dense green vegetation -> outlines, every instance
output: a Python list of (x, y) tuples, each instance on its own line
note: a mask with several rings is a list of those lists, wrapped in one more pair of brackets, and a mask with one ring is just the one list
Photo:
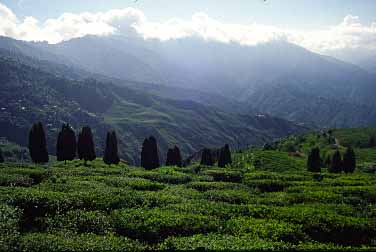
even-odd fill
[[(349, 137), (337, 138), (342, 130), (330, 131), (290, 137), (273, 144), (272, 147), (280, 150), (264, 150), (253, 148), (233, 155), (233, 162), (225, 168), (203, 166), (196, 164), (186, 167), (171, 166), (148, 170), (123, 164), (109, 167), (100, 158), (85, 165), (83, 161), (53, 162), (45, 166), (15, 163), (0, 164), (0, 250), (44, 251), (49, 250), (97, 250), (196, 249), (200, 248), (215, 249), (319, 250), (376, 250), (376, 179), (374, 167), (376, 162), (376, 148), (354, 148), (358, 157), (356, 173), (330, 173), (324, 165), (319, 173), (307, 172), (307, 155), (314, 146), (320, 147), (322, 157), (334, 151), (330, 138), (334, 136), (334, 142), (349, 141)], [(339, 150), (343, 153), (346, 148), (338, 143)], [(283, 151), (284, 147), (295, 152)]]

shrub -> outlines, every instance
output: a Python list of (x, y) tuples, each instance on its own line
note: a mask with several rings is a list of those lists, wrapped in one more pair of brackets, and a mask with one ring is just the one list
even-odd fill
[(0, 251), (10, 251), (14, 249), (16, 245), (18, 236), (19, 236), (19, 227), (21, 215), (21, 211), (18, 209), (7, 205), (1, 204), (0, 205)]
[(163, 183), (174, 184), (184, 184), (189, 182), (193, 179), (190, 176), (185, 174), (181, 172), (171, 172), (163, 174), (163, 173), (156, 171), (137, 171), (129, 173), (129, 176), (134, 177), (139, 177)]
[(210, 190), (219, 190), (234, 189), (232, 190), (241, 189), (246, 189), (246, 187), (244, 185), (236, 183), (226, 182), (208, 182), (202, 181), (204, 182), (197, 181), (186, 184), (187, 189), (188, 188), (192, 188), (202, 192)]
[(214, 181), (218, 181), (229, 182), (239, 183), (242, 181), (242, 177), (241, 173), (237, 171), (223, 170), (224, 169), (218, 170), (211, 169), (209, 170), (205, 170), (203, 174), (211, 176), (214, 178)]
[(115, 227), (118, 233), (128, 237), (140, 239), (151, 242), (159, 241), (169, 236), (183, 236), (199, 233), (205, 233), (215, 231), (218, 229), (218, 220), (212, 217), (199, 214), (177, 212), (168, 210), (163, 210), (157, 208), (153, 209), (131, 209), (117, 210), (112, 214)]
[(111, 219), (102, 212), (98, 211), (94, 211), (74, 210), (75, 211), (70, 211), (64, 215), (58, 215), (51, 217), (49, 217), (46, 221), (47, 228), (46, 226), (47, 231), (61, 231), (66, 230), (71, 231), (75, 233), (91, 233), (101, 235), (112, 232)]
[(239, 236), (219, 234), (201, 234), (188, 237), (172, 237), (167, 239), (161, 244), (160, 249), (165, 250), (212, 250), (216, 251), (221, 250), (244, 250), (248, 251), (267, 250), (275, 250), (279, 251), (291, 249), (290, 245), (280, 242), (275, 242), (258, 239), (255, 239), (254, 237), (246, 235)]
[(17, 175), (12, 175), (0, 174), (0, 186), (5, 186), (12, 187), (16, 186), (23, 187), (28, 187), (32, 185), (34, 180), (27, 176)]
[(42, 251), (140, 251), (146, 248), (138, 242), (122, 237), (117, 237), (112, 235), (100, 236), (93, 234), (81, 234), (81, 235), (66, 233), (49, 234), (45, 233), (30, 233), (22, 237), (19, 244), (19, 250), (24, 251), (33, 251), (37, 252)]
[(296, 243), (307, 240), (307, 235), (303, 231), (302, 225), (294, 224), (276, 220), (268, 219), (257, 219), (246, 217), (238, 217), (227, 221), (225, 225), (225, 232), (229, 234), (238, 235), (238, 236), (246, 234), (253, 237), (257, 238), (270, 240), (275, 241), (284, 241), (290, 243)]

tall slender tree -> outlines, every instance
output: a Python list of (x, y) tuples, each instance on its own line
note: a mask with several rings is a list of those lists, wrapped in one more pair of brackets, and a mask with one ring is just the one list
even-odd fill
[(321, 172), (321, 166), (320, 149), (318, 148), (313, 148), (310, 153), (308, 157), (307, 164), (307, 170), (311, 172)]
[(84, 160), (84, 161), (86, 165), (87, 161), (92, 161), (96, 159), (95, 147), (93, 139), (93, 135), (90, 127), (89, 126), (85, 126), (80, 133), (78, 139), (77, 147), (79, 159)]
[(181, 155), (180, 150), (176, 145), (175, 147), (168, 150), (167, 155), (166, 162), (166, 166), (175, 166), (182, 167), (182, 159)]
[(59, 132), (56, 149), (57, 160), (60, 161), (64, 161), (66, 164), (66, 161), (73, 161), (76, 156), (77, 145), (76, 142), (76, 137), (75, 133), (69, 124), (64, 124), (61, 131)]
[(225, 165), (231, 164), (232, 162), (231, 152), (228, 144), (225, 145), (225, 146), (221, 148), (218, 162), (218, 166), (223, 168), (227, 166)]
[(49, 157), (47, 147), (45, 132), (43, 126), (41, 122), (38, 122), (33, 125), (29, 132), (29, 140), (28, 145), (30, 156), (33, 162), (38, 164), (42, 163), (46, 163), (49, 161)]
[(175, 149), (169, 148), (167, 154), (166, 162), (166, 166), (173, 166), (175, 165), (175, 161), (174, 150)]
[(343, 160), (343, 168), (344, 172), (348, 173), (352, 173), (355, 171), (356, 167), (356, 156), (354, 150), (352, 149), (354, 148), (348, 147), (344, 155)]
[(213, 166), (214, 164), (214, 163), (211, 150), (207, 148), (203, 149), (202, 153), (201, 160), (200, 164), (202, 165), (209, 166)]
[(158, 147), (156, 139), (152, 136), (150, 137), (145, 139), (143, 143), (141, 154), (141, 166), (149, 170), (157, 168), (160, 166), (158, 150)]
[(342, 170), (342, 161), (341, 154), (338, 149), (334, 154), (331, 161), (331, 165), (329, 169), (330, 172), (335, 173), (340, 173)]
[(176, 146), (174, 147), (175, 159), (175, 165), (179, 167), (182, 167), (183, 165), (183, 163), (181, 154), (180, 149)]
[(371, 148), (376, 147), (376, 143), (375, 136), (371, 136), (368, 143), (368, 147)]
[(103, 159), (104, 163), (105, 163), (110, 166), (112, 165), (110, 164), (115, 164), (115, 165), (119, 164), (120, 160), (118, 153), (118, 144), (117, 137), (115, 131), (113, 131), (107, 133), (106, 141), (106, 145)]
[(0, 163), (3, 163), (5, 161), (3, 155), (1, 148), (0, 149)]

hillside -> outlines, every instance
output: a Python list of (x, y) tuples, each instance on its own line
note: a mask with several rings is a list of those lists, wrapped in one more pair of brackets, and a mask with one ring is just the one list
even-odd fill
[[(258, 147), (233, 154), (234, 163), (226, 168), (200, 166), (196, 164), (185, 168), (163, 167), (149, 171), (136, 167), (123, 165), (108, 167), (99, 159), (86, 166), (80, 160), (67, 163), (52, 163), (45, 167), (28, 164), (0, 163), (0, 230), (3, 234), (0, 238), (1, 250), (33, 251), (58, 250), (98, 250), (109, 249), (117, 251), (155, 249), (203, 249), (292, 250), (296, 251), (319, 250), (352, 251), (356, 250), (371, 251), (375, 250), (376, 232), (375, 197), (376, 199), (375, 170), (364, 169), (364, 165), (376, 165), (376, 148), (366, 150), (374, 155), (358, 156), (358, 168), (354, 174), (330, 174), (325, 169), (319, 174), (305, 171), (306, 156), (275, 150), (264, 151)], [(319, 144), (324, 150), (332, 145), (316, 132), (282, 139), (279, 144), (291, 143), (295, 139), (301, 139), (301, 152)], [(330, 134), (345, 142), (355, 138), (358, 132), (366, 132), (368, 139), (376, 130), (353, 129), (351, 132), (347, 130), (333, 130)], [(358, 153), (367, 149), (355, 148)]]
[(0, 102), (0, 136), (26, 147), (28, 130), (35, 121), (42, 121), (47, 128), (49, 149), (53, 155), (58, 131), (64, 122), (68, 122), (75, 128), (76, 132), (84, 125), (89, 125), (94, 129), (97, 151), (101, 154), (104, 144), (104, 137), (108, 129), (114, 129), (119, 133), (121, 156), (131, 163), (138, 163), (141, 143), (146, 136), (153, 135), (158, 139), (160, 147), (160, 155), (163, 159), (168, 148), (176, 144), (180, 146), (184, 154), (188, 155), (205, 147), (217, 147), (227, 143), (237, 146), (245, 146), (249, 144), (261, 144), (274, 138), (278, 138), (305, 129), (294, 124), (284, 120), (267, 116), (255, 116), (224, 112), (219, 109), (186, 100), (169, 99), (153, 93), (121, 86), (112, 83), (83, 78), (79, 70), (71, 71), (63, 65), (57, 65), (47, 61), (39, 61), (17, 53), (17, 57), (8, 54), (0, 57), (0, 81), (1, 85), (0, 94), (2, 98)]
[(317, 54), (296, 45), (282, 41), (274, 41), (253, 46), (243, 46), (236, 43), (222, 43), (194, 38), (186, 38), (165, 41), (153, 40), (145, 40), (141, 38), (116, 36), (104, 37), (87, 36), (83, 38), (74, 39), (54, 45), (38, 44), (33, 45), (38, 49), (68, 59), (75, 64), (90, 71), (121, 79), (160, 84), (180, 88), (186, 88), (222, 96), (236, 101), (249, 111), (259, 111), (297, 122), (314, 123), (319, 126), (332, 127), (358, 127), (375, 125), (376, 107), (373, 95), (376, 91), (376, 77), (358, 66), (343, 62), (330, 57)]

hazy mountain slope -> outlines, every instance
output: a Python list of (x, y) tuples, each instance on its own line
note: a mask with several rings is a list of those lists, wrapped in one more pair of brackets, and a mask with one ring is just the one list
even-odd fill
[[(57, 45), (40, 44), (40, 48), (53, 54), (68, 58), (73, 62), (81, 67), (117, 78), (138, 81), (145, 81), (164, 85), (203, 91), (217, 95), (221, 95), (248, 105), (245, 111), (254, 109), (269, 112), (274, 115), (296, 120), (312, 121), (312, 114), (308, 113), (304, 116), (294, 116), (297, 112), (295, 108), (304, 106), (307, 99), (311, 101), (320, 100), (321, 106), (331, 108), (316, 114), (315, 121), (322, 126), (351, 126), (370, 125), (374, 123), (372, 113), (367, 117), (368, 111), (373, 111), (375, 107), (376, 78), (361, 68), (329, 57), (316, 54), (298, 46), (284, 42), (278, 41), (252, 46), (244, 46), (234, 43), (226, 44), (202, 40), (197, 38), (187, 38), (162, 42), (157, 40), (144, 40), (139, 38), (109, 37), (99, 37), (90, 36), (67, 41)], [(295, 105), (290, 107), (291, 97), (282, 95), (300, 92), (305, 99), (294, 99)], [(342, 116), (332, 118), (333, 110), (343, 115), (350, 113), (354, 120), (346, 120), (345, 125)], [(286, 91), (282, 92), (273, 89), (281, 86)], [(357, 118), (353, 111), (356, 112), (364, 118)], [(315, 111), (317, 107), (310, 108)], [(276, 95), (269, 93), (274, 91)], [(349, 111), (348, 107), (354, 108)]]
[(260, 144), (267, 140), (298, 131), (302, 128), (286, 121), (269, 117), (243, 116), (228, 113), (190, 101), (181, 101), (169, 99), (124, 87), (92, 80), (77, 80), (62, 78), (63, 73), (57, 74), (57, 68), (51, 63), (51, 71), (43, 64), (38, 68), (39, 62), (26, 57), (22, 62), (9, 57), (1, 56), (0, 61), (0, 94), (2, 98), (0, 102), (0, 134), (10, 140), (25, 146), (27, 139), (27, 133), (32, 123), (39, 120), (43, 121), (47, 128), (49, 147), (53, 154), (57, 133), (63, 122), (69, 122), (77, 130), (82, 126), (87, 124), (93, 127), (95, 134), (98, 152), (102, 152), (106, 130), (114, 127), (118, 132), (122, 157), (131, 162), (138, 162), (140, 147), (144, 137), (153, 134), (158, 138), (163, 156), (167, 148), (174, 144), (180, 145), (185, 155), (198, 150), (205, 146), (216, 147), (228, 142), (233, 145)]

